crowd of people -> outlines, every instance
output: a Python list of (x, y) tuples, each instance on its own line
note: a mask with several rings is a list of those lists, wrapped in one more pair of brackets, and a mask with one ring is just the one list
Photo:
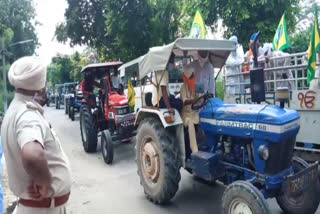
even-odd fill
[[(246, 87), (246, 78), (243, 74), (243, 72), (247, 72), (254, 67), (253, 58), (254, 40), (257, 36), (256, 47), (257, 53), (258, 67), (267, 69), (268, 68), (290, 66), (290, 54), (280, 51), (273, 50), (273, 45), (270, 43), (265, 43), (261, 48), (260, 39), (260, 34), (255, 33), (250, 37), (249, 46), (249, 50), (245, 54), (241, 45), (239, 44), (236, 36), (232, 36), (230, 40), (235, 42), (237, 46), (236, 50), (232, 52), (226, 62), (225, 72), (226, 78), (226, 85), (227, 83), (226, 92), (228, 94), (240, 94), (245, 92)], [(293, 90), (295, 87), (294, 74), (288, 69), (281, 70), (277, 70), (274, 77), (273, 72), (264, 71), (264, 80), (268, 81), (276, 79), (276, 85), (274, 86), (269, 82), (265, 84), (266, 91), (273, 91), (280, 87), (286, 87), (290, 90)], [(274, 59), (277, 57), (281, 57), (281, 59)]]

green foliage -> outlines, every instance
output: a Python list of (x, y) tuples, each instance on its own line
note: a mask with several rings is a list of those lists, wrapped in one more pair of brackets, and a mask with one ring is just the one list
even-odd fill
[(291, 43), (291, 47), (290, 51), (291, 53), (295, 53), (304, 52), (308, 50), (309, 45), (310, 41), (311, 29), (307, 29), (307, 30), (300, 32), (296, 34), (290, 38)]
[(5, 32), (7, 40), (6, 41), (6, 45), (13, 43), (25, 40), (33, 39), (36, 42), (32, 43), (28, 43), (21, 45), (14, 46), (8, 49), (9, 53), (7, 60), (11, 63), (18, 58), (24, 56), (33, 54), (38, 43), (38, 39), (35, 30), (34, 23), (38, 24), (35, 20), (35, 10), (33, 7), (33, 2), (29, 0), (0, 0), (0, 32), (1, 36)]
[(222, 100), (224, 100), (224, 83), (222, 79), (220, 78), (218, 78), (216, 82), (216, 97)]
[(219, 14), (228, 29), (225, 36), (237, 35), (239, 43), (243, 44), (245, 49), (247, 49), (249, 40), (252, 33), (259, 31), (261, 32), (261, 42), (270, 42), (273, 38), (278, 25), (282, 15), (286, 11), (286, 18), (288, 29), (289, 34), (294, 32), (295, 28), (296, 20), (296, 16), (299, 15), (300, 10), (299, 5), (300, 0), (248, 0), (219, 0)]
[(47, 84), (49, 88), (52, 88), (56, 84), (68, 82), (78, 82), (80, 81), (82, 77), (80, 72), (82, 68), (88, 64), (88, 61), (86, 56), (77, 52), (74, 53), (74, 54), (70, 56), (64, 55), (63, 56), (59, 55), (53, 58), (52, 59), (51, 63), (48, 67), (48, 73), (47, 78), (48, 82)]

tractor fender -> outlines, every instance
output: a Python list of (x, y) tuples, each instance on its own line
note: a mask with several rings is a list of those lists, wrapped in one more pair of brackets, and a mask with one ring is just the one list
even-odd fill
[(150, 117), (154, 117), (160, 120), (164, 128), (181, 125), (183, 124), (183, 122), (179, 113), (176, 109), (175, 111), (174, 120), (175, 121), (171, 123), (167, 123), (164, 117), (164, 113), (166, 113), (169, 111), (166, 109), (158, 109), (144, 108), (140, 108), (136, 115), (135, 126), (138, 126), (141, 121), (146, 118)]

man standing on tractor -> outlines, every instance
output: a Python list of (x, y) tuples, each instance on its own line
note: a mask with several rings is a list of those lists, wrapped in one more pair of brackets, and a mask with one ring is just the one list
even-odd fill
[(71, 179), (69, 162), (61, 146), (60, 140), (44, 117), (44, 106), (46, 102), (46, 69), (39, 60), (33, 57), (23, 57), (12, 64), (8, 73), (9, 82), (15, 87), (15, 95), (5, 115), (1, 129), (1, 135), (7, 167), (10, 189), (19, 200), (14, 212), (16, 214), (39, 214), (44, 213), (59, 214), (66, 213), (65, 207), (70, 195), (71, 185)]
[(111, 76), (111, 80), (112, 88), (113, 88), (118, 91), (118, 90), (120, 87), (120, 75), (119, 77), (118, 72), (116, 68), (113, 72), (113, 74)]
[(169, 89), (168, 85), (169, 81), (169, 73), (167, 72), (171, 72), (174, 68), (174, 59), (175, 55), (173, 53), (170, 57), (167, 67), (167, 70), (161, 71), (156, 71), (152, 81), (154, 86), (152, 96), (152, 102), (153, 106), (157, 106), (160, 108), (167, 108), (171, 114), (175, 114), (175, 110), (173, 109), (177, 109), (180, 113), (181, 112), (183, 105), (182, 101), (181, 100), (176, 98), (172, 95), (170, 95), (168, 89)]
[(84, 96), (87, 96), (92, 94), (95, 86), (99, 88), (100, 88), (100, 84), (99, 83), (95, 81), (95, 78), (91, 71), (86, 71), (85, 74), (84, 78), (81, 82), (79, 88), (80, 86), (80, 90), (82, 91)]
[(196, 103), (198, 100), (198, 94), (196, 94), (195, 87), (196, 79), (193, 70), (193, 68), (185, 68), (184, 70), (183, 77), (184, 83), (181, 88), (180, 91), (180, 96), (182, 100), (184, 105), (182, 111), (182, 119), (185, 127), (188, 127), (189, 137), (190, 146), (192, 153), (194, 153), (198, 152), (198, 148), (197, 144), (196, 135), (195, 125), (200, 123), (199, 122), (199, 113), (196, 111), (192, 110), (191, 105)]
[[(198, 59), (185, 66), (186, 69), (193, 69), (195, 73), (195, 78), (197, 83), (199, 83), (203, 84), (204, 88), (204, 92), (207, 93), (207, 92), (213, 94), (214, 97), (215, 95), (215, 84), (214, 69), (212, 64), (209, 58), (209, 52), (207, 51), (198, 51)], [(188, 52), (184, 52), (184, 56), (186, 56)]]

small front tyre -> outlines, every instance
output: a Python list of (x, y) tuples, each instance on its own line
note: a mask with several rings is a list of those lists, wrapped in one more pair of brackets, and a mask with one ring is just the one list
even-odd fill
[(107, 164), (111, 164), (113, 161), (113, 156), (114, 152), (113, 147), (112, 138), (110, 133), (109, 130), (106, 130), (102, 132), (101, 140), (102, 154), (104, 161)]
[(227, 187), (223, 195), (222, 200), (222, 204), (223, 214), (243, 214), (241, 213), (248, 214), (269, 214), (269, 210), (268, 205), (263, 196), (261, 192), (254, 186), (250, 183), (246, 181), (235, 181)]

